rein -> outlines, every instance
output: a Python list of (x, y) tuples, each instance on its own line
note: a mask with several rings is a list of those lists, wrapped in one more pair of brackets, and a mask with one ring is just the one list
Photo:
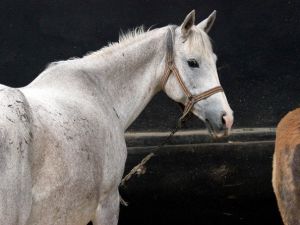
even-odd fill
[[(187, 98), (187, 102), (185, 105), (182, 116), (180, 117), (176, 126), (170, 133), (170, 135), (159, 145), (154, 148), (147, 156), (143, 158), (141, 162), (137, 165), (123, 178), (121, 182), (121, 186), (125, 186), (125, 183), (135, 174), (143, 174), (145, 171), (145, 165), (162, 147), (166, 145), (175, 134), (181, 127), (184, 122), (188, 119), (187, 116), (191, 111), (195, 103), (205, 99), (219, 92), (223, 92), (223, 88), (221, 86), (217, 86), (202, 93), (197, 95), (192, 95), (184, 83), (176, 66), (174, 61), (173, 42), (173, 34), (175, 27), (171, 27), (173, 28), (169, 28), (167, 35), (167, 47), (166, 64), (163, 76), (161, 80), (161, 86), (164, 91), (165, 86), (170, 76), (174, 74)], [(126, 206), (128, 204), (122, 199), (121, 203)]]

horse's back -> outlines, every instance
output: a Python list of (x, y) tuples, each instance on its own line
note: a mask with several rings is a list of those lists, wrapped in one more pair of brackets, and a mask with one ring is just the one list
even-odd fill
[(277, 128), (276, 135), (275, 151), (274, 155), (273, 164), (273, 186), (276, 196), (279, 208), (285, 225), (300, 225), (300, 109), (296, 109), (285, 116), (280, 122)]
[(30, 108), (22, 92), (16, 89), (0, 85), (0, 182), (0, 224), (15, 225), (25, 225), (29, 216), (32, 202), (31, 189), (30, 155), (29, 147), (30, 148), (32, 136), (31, 131), (31, 115)]

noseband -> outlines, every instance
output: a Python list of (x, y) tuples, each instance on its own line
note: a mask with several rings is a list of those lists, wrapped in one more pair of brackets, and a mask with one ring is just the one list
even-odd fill
[(161, 80), (161, 86), (164, 91), (165, 87), (165, 86), (171, 74), (174, 74), (182, 89), (186, 96), (187, 100), (183, 113), (179, 120), (180, 121), (181, 121), (189, 114), (192, 109), (194, 105), (194, 104), (211, 96), (215, 94), (220, 92), (224, 92), (223, 88), (221, 86), (217, 86), (202, 93), (197, 95), (192, 95), (184, 83), (176, 66), (174, 61), (173, 44), (173, 34), (175, 27), (171, 27), (174, 29), (169, 29), (167, 35), (167, 47), (166, 64), (163, 76)]

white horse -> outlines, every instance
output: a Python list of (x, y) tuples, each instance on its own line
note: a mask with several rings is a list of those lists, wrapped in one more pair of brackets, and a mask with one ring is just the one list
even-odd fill
[[(125, 131), (141, 112), (154, 95), (162, 89), (161, 82), (164, 77), (163, 89), (170, 98), (187, 106), (194, 114), (207, 123), (214, 136), (222, 136), (228, 133), (233, 122), (232, 111), (220, 86), (216, 66), (217, 56), (213, 53), (208, 33), (215, 19), (215, 12), (199, 24), (195, 25), (195, 14), (193, 10), (185, 19), (181, 26), (168, 26), (145, 32), (138, 30), (121, 37), (120, 41), (84, 57), (53, 63), (26, 87), (17, 89), (0, 85), (0, 225), (86, 225), (90, 220), (95, 225), (116, 225), (118, 220), (119, 202), (118, 187), (122, 177), (127, 153), (124, 136)], [(200, 98), (196, 98), (200, 93), (206, 93)]]

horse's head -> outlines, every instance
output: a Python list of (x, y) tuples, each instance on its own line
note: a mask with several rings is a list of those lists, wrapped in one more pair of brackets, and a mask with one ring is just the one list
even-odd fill
[[(216, 12), (214, 11), (208, 18), (196, 25), (195, 24), (195, 12), (193, 11), (188, 14), (181, 26), (176, 28), (173, 35), (169, 30), (169, 36), (171, 36), (172, 44), (167, 43), (170, 52), (172, 50), (172, 60), (180, 77), (172, 75), (168, 76), (164, 84), (164, 88), (168, 96), (174, 100), (183, 104), (186, 106), (190, 103), (192, 104), (191, 111), (198, 117), (205, 122), (211, 134), (215, 137), (221, 137), (228, 134), (233, 124), (233, 113), (228, 103), (225, 95), (220, 86), (216, 65), (217, 56), (214, 54), (208, 34), (216, 18)], [(209, 90), (213, 90), (207, 97), (195, 99), (197, 100), (201, 99), (202, 100), (190, 102), (188, 95), (196, 96)], [(214, 91), (215, 87), (219, 87), (219, 91)], [(169, 71), (174, 74), (174, 69)], [(185, 90), (184, 86), (186, 87), (187, 91)], [(170, 50), (170, 45), (172, 49)], [(181, 84), (180, 79), (183, 84)]]

